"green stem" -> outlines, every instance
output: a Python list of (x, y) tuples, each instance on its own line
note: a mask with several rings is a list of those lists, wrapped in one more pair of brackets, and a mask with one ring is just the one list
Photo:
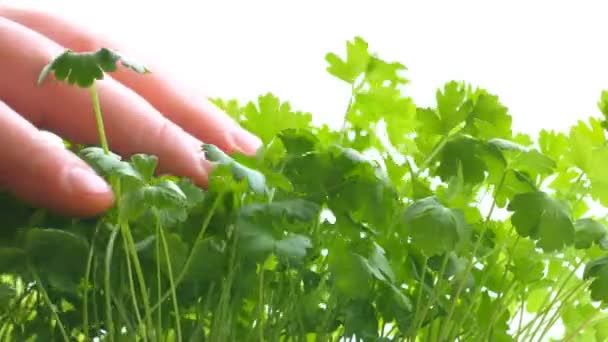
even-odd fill
[[(162, 290), (161, 271), (161, 252), (160, 225), (157, 216), (157, 211), (154, 209), (154, 213), (156, 221), (156, 237), (155, 241), (156, 249), (156, 257), (157, 263), (156, 261), (157, 284), (157, 293), (158, 303), (162, 302), (161, 301)], [(157, 326), (162, 328), (162, 305), (160, 305), (157, 314)]]
[(415, 337), (417, 331), (417, 327), (418, 323), (417, 321), (419, 317), (419, 310), (421, 306), (422, 296), (422, 292), (424, 291), (425, 285), (424, 280), (426, 276), (426, 265), (428, 261), (428, 257), (424, 257), (422, 267), (422, 273), (420, 281), (420, 287), (418, 295), (416, 301), (414, 319), (411, 326), (411, 330), (407, 335), (411, 337)]
[[(438, 278), (435, 283), (431, 292), (429, 300), (424, 307), (424, 308), (415, 326), (415, 331), (419, 330), (424, 322), (429, 309), (434, 303), (439, 296), (443, 288), (440, 288), (440, 284), (441, 284), (446, 271), (449, 256), (448, 252), (444, 256), (440, 270), (436, 277)], [(432, 323), (430, 326), (432, 327)]]
[[(132, 260), (134, 264), (135, 272), (136, 276), (138, 280), (141, 293), (144, 304), (145, 314), (145, 319), (149, 327), (153, 327), (152, 320), (152, 316), (150, 308), (149, 299), (145, 279), (141, 265), (138, 257), (137, 252), (130, 229), (128, 222), (124, 221), (124, 219), (120, 219), (122, 222), (119, 223), (121, 228), (121, 232), (123, 236), (126, 240), (128, 249), (127, 253), (131, 255)], [(156, 337), (160, 339), (160, 336)]]
[(88, 302), (89, 280), (91, 273), (92, 268), (95, 243), (96, 238), (99, 231), (99, 226), (104, 221), (100, 221), (96, 226), (95, 231), (92, 238), (88, 256), (84, 279), (83, 302), (83, 329), (85, 337), (85, 340), (90, 340), (89, 331)]
[(596, 312), (592, 314), (586, 319), (563, 340), (563, 342), (568, 342), (573, 340), (579, 333), (583, 332), (586, 327), (589, 326), (600, 313), (596, 311)]
[(164, 252), (166, 258), (168, 271), (169, 275), (170, 289), (172, 294), (172, 298), (175, 314), (176, 323), (177, 341), (181, 342), (182, 338), (180, 318), (181, 318), (179, 310), (174, 280), (172, 266), (170, 258), (168, 245), (165, 237), (163, 229), (160, 223), (160, 218), (158, 212), (155, 211), (156, 217), (157, 215), (158, 228), (163, 246)]
[[(471, 258), (468, 260), (467, 265), (463, 274), (463, 279), (459, 283), (456, 293), (453, 299), (451, 299), (452, 303), (450, 307), (449, 312), (445, 320), (447, 325), (455, 311), (459, 299), (465, 283), (466, 277), (472, 269), (477, 252), (488, 228), (488, 222), (490, 219), (496, 206), (496, 199), (503, 185), (506, 178), (506, 170), (502, 175), (500, 180), (494, 192), (493, 201), (485, 219), (479, 237), (475, 243), (474, 247), (471, 254)], [(443, 340), (445, 333), (451, 330), (446, 327), (441, 330), (438, 341)], [(456, 325), (455, 329), (459, 329)]]
[(92, 99), (98, 131), (100, 142), (105, 153), (109, 155), (109, 146), (106, 138), (105, 129), (102, 116), (100, 103), (98, 95), (95, 84), (94, 84), (89, 87)]
[(55, 319), (61, 333), (65, 341), (69, 342), (69, 338), (67, 333), (56, 310), (56, 309), (43, 285), (39, 276), (34, 267), (28, 264), (28, 267), (31, 273), (35, 280), (37, 286), (44, 299), (44, 300), (51, 311)]
[(129, 289), (131, 293), (131, 297), (134, 310), (138, 325), (142, 329), (142, 333), (144, 341), (147, 341), (148, 337), (147, 336), (147, 331), (144, 324), (139, 310), (139, 306), (137, 298), (137, 294), (135, 288), (133, 273), (130, 259), (127, 252), (129, 250), (128, 245), (126, 239), (122, 239), (123, 243), (123, 249), (127, 254), (125, 260), (126, 260), (128, 281), (129, 285)]
[[(574, 285), (574, 289), (570, 291), (568, 295), (564, 300), (560, 299), (560, 304), (554, 313), (545, 326), (545, 328), (537, 341), (543, 341), (543, 339), (549, 331), (550, 329), (555, 323), (559, 318), (564, 306), (567, 304), (569, 299), (573, 296), (577, 294), (592, 282), (584, 282), (575, 287)], [(552, 307), (550, 305), (549, 309)]]
[(264, 332), (263, 328), (264, 316), (264, 312), (263, 308), (264, 304), (263, 302), (264, 298), (264, 291), (263, 293), (264, 287), (263, 288), (264, 280), (264, 268), (262, 264), (261, 268), (259, 280), (259, 284), (258, 297), (259, 295), (258, 304), (258, 312), (259, 310), (258, 324), (259, 340), (260, 342), (264, 342)]
[[(202, 240), (205, 233), (207, 229), (214, 212), (217, 208), (223, 197), (223, 193), (220, 193), (215, 200), (204, 221), (203, 226), (199, 233), (194, 241), (193, 246), (185, 262), (183, 267), (175, 281), (175, 287), (179, 286), (179, 285), (187, 273), (193, 260), (196, 249), (196, 245)], [(167, 299), (171, 294), (171, 290), (167, 290), (163, 295), (160, 302), (155, 304), (151, 309), (152, 313), (160, 306), (161, 302)]]
[[(582, 264), (584, 260), (582, 257), (581, 259), (575, 266), (573, 270), (565, 276), (561, 282), (556, 294), (555, 298), (550, 302), (549, 309), (553, 307), (557, 303), (557, 299), (562, 292), (564, 291), (566, 286), (568, 282), (576, 273)], [(546, 310), (542, 315), (535, 316), (540, 319), (537, 327), (531, 335), (530, 340), (533, 340), (536, 334), (541, 328), (550, 310)], [(542, 307), (544, 307), (549, 301), (552, 293), (548, 293), (543, 301)], [(537, 319), (534, 319), (535, 322)]]
[(106, 307), (106, 318), (108, 329), (107, 334), (109, 340), (113, 342), (115, 334), (114, 321), (112, 315), (112, 309), (111, 286), (111, 267), (115, 240), (119, 231), (116, 227), (111, 234), (106, 248), (105, 261), (104, 283), (104, 287)]

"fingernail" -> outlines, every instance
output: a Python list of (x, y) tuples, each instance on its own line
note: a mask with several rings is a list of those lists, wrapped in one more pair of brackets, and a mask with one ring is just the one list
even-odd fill
[(83, 192), (91, 194), (98, 194), (107, 193), (110, 189), (107, 183), (100, 177), (92, 172), (79, 167), (74, 167), (68, 171), (67, 179), (68, 185), (72, 191)]
[(260, 138), (241, 128), (239, 128), (231, 133), (231, 138), (236, 148), (243, 153), (248, 154), (256, 154), (257, 150), (262, 146), (262, 142)]

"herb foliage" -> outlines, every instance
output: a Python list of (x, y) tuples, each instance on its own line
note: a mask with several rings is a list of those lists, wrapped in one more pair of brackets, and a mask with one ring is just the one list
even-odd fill
[(579, 121), (566, 133), (542, 130), (537, 139), (512, 131), (509, 111), (494, 93), (457, 81), (447, 82), (436, 94), (436, 106), (421, 108), (407, 94), (406, 66), (371, 53), (365, 40), (358, 37), (347, 43), (346, 55), (327, 54), (328, 72), (353, 90), (345, 103), (344, 126), (339, 130), (312, 124), (311, 114), (294, 110), (270, 93), (244, 105), (234, 100), (214, 100), (247, 129), (260, 136), (264, 144), (256, 156), (227, 155), (212, 145), (200, 146), (216, 164), (207, 189), (196, 188), (189, 180), (155, 173), (157, 157), (139, 154), (123, 160), (108, 149), (93, 81), (114, 70), (117, 61), (139, 73), (149, 71), (108, 50), (79, 54), (67, 51), (43, 70), (41, 80), (53, 71), (57, 80), (92, 89), (102, 146), (81, 147), (77, 153), (113, 184), (117, 204), (103, 216), (84, 220), (60, 217), (16, 201), (9, 193), (0, 200), (0, 273), (0, 335), (3, 340), (90, 340), (97, 336), (109, 341), (336, 341), (346, 338), (368, 341), (544, 341), (555, 325), (563, 324), (562, 341), (604, 341), (608, 339), (608, 234), (606, 217), (599, 214), (608, 203), (608, 148), (605, 131), (608, 114), (608, 92), (602, 92), (598, 107), (603, 117)]

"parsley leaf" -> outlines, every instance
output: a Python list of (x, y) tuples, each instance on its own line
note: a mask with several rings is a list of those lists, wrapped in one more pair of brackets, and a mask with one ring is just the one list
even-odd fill
[(53, 72), (56, 78), (61, 81), (66, 80), (70, 84), (75, 84), (81, 87), (88, 87), (92, 85), (95, 80), (100, 80), (104, 78), (104, 72), (112, 72), (117, 70), (116, 62), (120, 62), (124, 66), (142, 74), (151, 72), (144, 66), (136, 63), (123, 56), (117, 52), (106, 48), (101, 48), (95, 52), (75, 52), (68, 49), (45, 66), (38, 79), (38, 84), (41, 84), (48, 75)]
[(571, 219), (568, 208), (561, 202), (552, 198), (542, 191), (516, 194), (506, 209), (514, 212), (511, 217), (511, 221), (517, 231), (521, 236), (528, 237), (538, 241), (538, 246), (542, 248), (547, 252), (559, 250), (574, 243), (575, 233), (574, 225)]

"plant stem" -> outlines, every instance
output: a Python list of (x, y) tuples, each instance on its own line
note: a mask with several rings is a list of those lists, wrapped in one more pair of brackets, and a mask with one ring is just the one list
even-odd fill
[[(496, 199), (503, 185), (506, 178), (506, 172), (503, 172), (502, 176), (494, 192), (493, 201), (485, 219), (479, 237), (476, 242), (471, 253), (471, 257), (468, 261), (464, 272), (462, 281), (460, 281), (455, 295), (453, 299), (446, 320), (445, 318), (446, 325), (450, 320), (455, 311), (461, 293), (464, 288), (465, 281), (465, 277), (471, 272), (477, 252), (480, 247), (486, 232), (488, 228), (488, 224), (487, 224), (491, 217), (496, 205)], [(445, 334), (449, 329), (446, 328), (442, 329), (438, 340), (443, 340)], [(457, 325), (455, 328), (458, 329)]]
[(109, 155), (109, 147), (106, 136), (105, 131), (99, 98), (98, 93), (96, 89), (95, 82), (89, 87), (92, 99), (98, 131), (100, 142), (105, 153)]
[(260, 271), (258, 297), (259, 295), (258, 304), (258, 312), (259, 310), (258, 324), (259, 340), (260, 342), (264, 342), (264, 332), (263, 328), (264, 314), (263, 306), (264, 292), (263, 283), (264, 285), (264, 268), (263, 263)]
[(133, 304), (135, 315), (137, 320), (138, 326), (142, 328), (143, 336), (144, 341), (147, 341), (148, 337), (146, 336), (148, 335), (139, 310), (139, 306), (137, 298), (137, 294), (135, 288), (133, 273), (130, 259), (128, 256), (128, 245), (126, 239), (122, 239), (123, 243), (123, 248), (125, 252), (127, 257), (125, 258), (127, 267), (127, 272), (129, 287)]
[(170, 258), (168, 245), (165, 237), (162, 225), (160, 223), (160, 219), (159, 215), (157, 211), (155, 211), (156, 217), (157, 215), (158, 228), (163, 246), (164, 252), (166, 258), (168, 271), (169, 275), (170, 289), (171, 290), (176, 322), (177, 341), (181, 342), (182, 338), (180, 318), (181, 318), (179, 311), (175, 285), (173, 276), (173, 272)]
[(568, 342), (573, 340), (579, 333), (583, 332), (586, 327), (591, 324), (596, 317), (601, 312), (596, 312), (592, 314), (586, 319), (563, 340), (564, 342)]
[(86, 341), (90, 339), (89, 332), (88, 302), (89, 280), (91, 273), (91, 268), (92, 268), (95, 243), (96, 238), (99, 231), (99, 226), (104, 221), (100, 221), (96, 226), (95, 231), (92, 238), (88, 256), (84, 279), (83, 302), (83, 329)]
[[(583, 257), (581, 260), (575, 265), (573, 270), (565, 276), (560, 285), (556, 293), (554, 300), (550, 304), (547, 311), (546, 311), (541, 315), (537, 315), (537, 318), (541, 318), (540, 319), (538, 326), (534, 331), (529, 340), (533, 340), (537, 332), (541, 329), (542, 325), (548, 314), (550, 310), (555, 304), (560, 294), (564, 291), (566, 286), (568, 282), (576, 273), (584, 261)], [(544, 307), (551, 297), (549, 292), (545, 297), (545, 298), (541, 307)], [(536, 319), (533, 320), (536, 321)]]
[(28, 267), (32, 275), (35, 280), (36, 284), (44, 299), (44, 300), (51, 311), (55, 319), (61, 333), (65, 341), (69, 342), (69, 338), (67, 333), (56, 310), (56, 309), (43, 285), (39, 276), (35, 269), (28, 263)]
[(419, 310), (421, 305), (422, 297), (422, 292), (424, 291), (425, 285), (426, 270), (427, 266), (428, 259), (426, 256), (423, 258), (422, 269), (422, 273), (420, 281), (420, 287), (418, 295), (416, 301), (416, 308), (414, 316), (414, 320), (411, 326), (411, 330), (407, 335), (411, 337), (415, 337), (417, 330), (419, 315)]
[(106, 319), (108, 327), (108, 337), (110, 341), (114, 340), (115, 333), (114, 322), (112, 315), (111, 283), (111, 266), (113, 255), (114, 245), (118, 232), (118, 228), (115, 228), (111, 234), (106, 248), (105, 261), (104, 283), (104, 287), (106, 307)]
[[(433, 287), (429, 300), (424, 307), (424, 308), (415, 327), (416, 330), (421, 329), (423, 324), (426, 316), (429, 309), (433, 304), (436, 299), (440, 296), (441, 290), (439, 287), (442, 282), (445, 272), (449, 258), (449, 254), (447, 252), (443, 258), (442, 264), (439, 272), (436, 277), (437, 279)], [(430, 326), (432, 327), (432, 323)]]
[[(179, 285), (187, 273), (189, 269), (195, 253), (197, 243), (198, 243), (202, 240), (205, 233), (212, 217), (219, 204), (223, 198), (224, 194), (220, 192), (217, 196), (204, 221), (203, 226), (196, 238), (193, 244), (193, 246), (185, 262), (183, 267), (175, 281), (175, 287), (179, 286)], [(163, 295), (160, 302), (155, 304), (151, 309), (152, 313), (160, 306), (161, 302), (167, 299), (171, 294), (171, 290), (167, 290)]]
[[(545, 326), (545, 328), (540, 336), (538, 340), (543, 342), (543, 339), (549, 331), (553, 325), (559, 318), (563, 308), (569, 299), (585, 288), (588, 284), (587, 282), (583, 282), (577, 286), (575, 286), (573, 290), (572, 289), (565, 299), (560, 299), (560, 304), (554, 313)], [(552, 307), (550, 305), (549, 309)]]

